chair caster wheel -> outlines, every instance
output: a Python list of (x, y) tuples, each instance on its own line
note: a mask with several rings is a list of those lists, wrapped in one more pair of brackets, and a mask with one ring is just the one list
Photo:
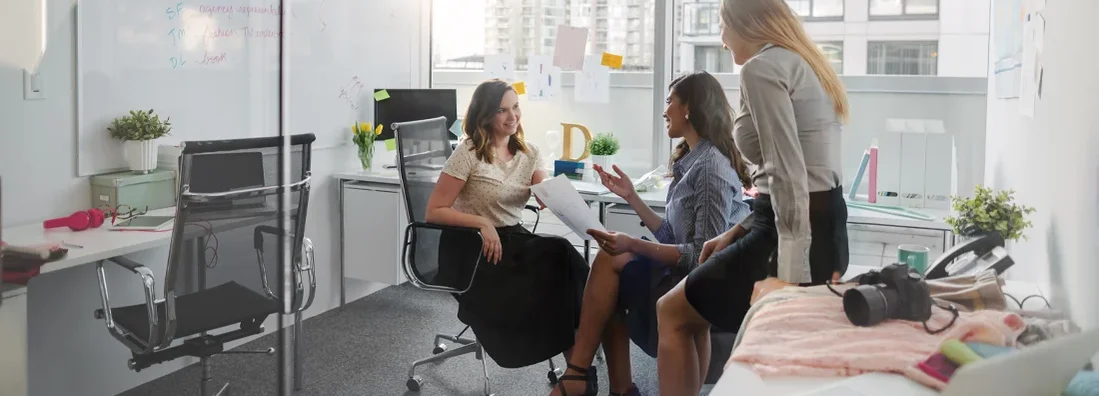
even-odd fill
[(435, 347), (432, 352), (432, 353), (436, 355), (444, 352), (447, 350), (447, 346), (442, 343), (438, 343)]
[(415, 392), (420, 391), (423, 383), (423, 378), (417, 375), (410, 378), (406, 381), (406, 385), (409, 390)]
[(547, 372), (547, 377), (551, 385), (556, 385), (559, 381), (560, 377), (564, 374), (564, 370), (561, 368), (557, 368), (553, 370)]

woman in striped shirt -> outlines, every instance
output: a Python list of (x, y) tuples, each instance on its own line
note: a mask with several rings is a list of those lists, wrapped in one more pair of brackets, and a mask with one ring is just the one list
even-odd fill
[(757, 165), (751, 179), (760, 192), (753, 205), (752, 216), (705, 245), (699, 267), (662, 299), (658, 309), (660, 337), (658, 365), (661, 395), (698, 394), (709, 362), (708, 332), (711, 325), (727, 330), (737, 330), (752, 301), (771, 290), (789, 285), (821, 284), (844, 273), (848, 264), (847, 213), (840, 182), (841, 163), (840, 158), (842, 124), (849, 112), (845, 92), (839, 79), (824, 56), (804, 31), (797, 17), (784, 0), (723, 0), (720, 13), (722, 40), (725, 47), (732, 50), (734, 62), (743, 66), (740, 75), (740, 109), (733, 129), (737, 147), (750, 163)]
[(735, 148), (732, 136), (733, 114), (720, 83), (707, 72), (695, 72), (678, 78), (671, 83), (664, 116), (669, 138), (682, 138), (671, 158), (673, 179), (668, 192), (665, 219), (659, 216), (640, 199), (629, 177), (614, 165), (614, 175), (597, 166), (602, 182), (608, 189), (628, 202), (655, 237), (653, 241), (615, 232), (588, 231), (602, 247), (592, 266), (581, 307), (580, 326), (568, 366), (571, 374), (563, 377), (554, 393), (564, 395), (594, 395), (594, 383), (584, 387), (585, 373), (593, 358), (597, 346), (602, 342), (607, 360), (611, 395), (639, 395), (631, 380), (629, 346), (630, 338), (650, 355), (655, 356), (657, 343), (655, 306), (657, 299), (695, 268), (704, 243), (730, 228), (748, 215), (749, 209), (741, 199), (744, 185), (749, 182), (746, 167)]

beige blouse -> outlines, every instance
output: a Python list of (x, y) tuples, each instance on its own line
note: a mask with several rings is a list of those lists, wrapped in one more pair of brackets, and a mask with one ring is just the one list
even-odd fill
[(538, 150), (528, 141), (529, 153), (517, 152), (510, 161), (495, 160), (492, 164), (477, 159), (471, 141), (463, 141), (457, 147), (445, 164), (443, 172), (466, 182), (455, 201), (453, 208), (461, 212), (486, 217), (497, 227), (512, 226), (520, 223), (522, 212), (531, 195), (530, 185), (534, 172), (541, 168), (541, 160)]

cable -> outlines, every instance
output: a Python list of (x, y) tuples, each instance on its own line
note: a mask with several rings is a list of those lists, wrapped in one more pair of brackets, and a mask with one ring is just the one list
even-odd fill
[(1028, 300), (1035, 297), (1040, 299), (1045, 302), (1046, 307), (1052, 309), (1052, 305), (1051, 304), (1044, 296), (1036, 294), (1025, 297), (1020, 304), (1020, 308), (1023, 309), (1022, 308)]
[[(206, 232), (206, 240), (203, 251), (210, 255), (209, 260), (205, 264), (207, 268), (215, 268), (218, 262), (219, 241), (217, 235), (212, 230), (212, 225), (209, 221), (205, 221), (206, 225), (196, 222), (187, 223), (186, 225), (194, 225), (204, 229)], [(213, 241), (213, 246), (211, 247), (211, 241)]]
[(1003, 294), (1017, 304), (1017, 305), (1021, 310), (1022, 308), (1022, 303), (1016, 298), (1010, 294), (1006, 293), (1003, 293)]

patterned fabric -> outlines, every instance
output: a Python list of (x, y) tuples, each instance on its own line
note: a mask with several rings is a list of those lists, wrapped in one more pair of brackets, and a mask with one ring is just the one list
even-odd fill
[(654, 235), (661, 244), (675, 244), (680, 254), (677, 266), (690, 269), (696, 266), (704, 243), (729, 229), (747, 216), (750, 210), (741, 198), (743, 187), (729, 160), (709, 140), (703, 139), (697, 143), (695, 148), (681, 158), (672, 166), (673, 180), (669, 187), (666, 208), (666, 217)]
[(493, 164), (478, 160), (470, 141), (466, 140), (459, 144), (445, 164), (443, 172), (466, 182), (454, 203), (453, 208), (461, 212), (485, 217), (492, 221), (495, 227), (502, 227), (520, 224), (523, 209), (531, 194), (530, 187), (533, 174), (540, 167), (541, 161), (540, 154), (533, 144), (527, 142), (530, 153), (517, 152), (510, 161), (495, 160)]

